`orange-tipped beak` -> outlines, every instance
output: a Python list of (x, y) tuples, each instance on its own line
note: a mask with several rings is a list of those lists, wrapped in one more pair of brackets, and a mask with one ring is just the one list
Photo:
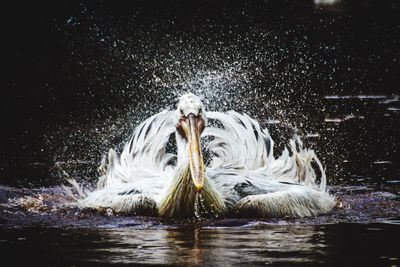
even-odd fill
[(188, 116), (182, 126), (189, 144), (189, 160), (190, 168), (192, 179), (197, 191), (201, 191), (204, 185), (204, 178), (205, 174), (203, 158), (201, 149), (200, 136), (203, 129), (204, 125), (201, 118), (197, 117), (192, 113), (188, 115)]

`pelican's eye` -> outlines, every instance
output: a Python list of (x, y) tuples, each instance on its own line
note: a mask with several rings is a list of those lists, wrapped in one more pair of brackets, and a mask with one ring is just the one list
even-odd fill
[(180, 112), (181, 116), (185, 116), (184, 115), (183, 109), (180, 109)]

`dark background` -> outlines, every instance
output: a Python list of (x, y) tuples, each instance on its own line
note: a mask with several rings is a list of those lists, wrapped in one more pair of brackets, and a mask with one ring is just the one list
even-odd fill
[[(326, 95), (398, 95), (400, 83), (400, 1), (344, 1), (334, 6), (315, 6), (312, 1), (228, 1), (70, 1), (18, 2), (2, 7), (2, 77), (1, 102), (0, 177), (4, 183), (17, 184), (17, 179), (24, 185), (52, 177), (55, 162), (63, 163), (79, 158), (93, 168), (107, 148), (119, 145), (137, 122), (121, 123), (108, 128), (109, 121), (126, 120), (125, 114), (144, 103), (148, 106), (160, 102), (149, 114), (166, 106), (167, 101), (162, 102), (163, 93), (175, 86), (159, 86), (153, 82), (155, 75), (172, 80), (165, 70), (181, 48), (184, 52), (181, 59), (185, 63), (181, 71), (190, 76), (194, 69), (213, 69), (213, 65), (246, 61), (242, 68), (252, 75), (250, 82), (233, 86), (246, 86), (251, 98), (261, 103), (286, 103), (286, 109), (294, 111), (286, 116), (298, 122), (298, 115), (324, 118), (319, 112), (329, 105), (333, 113), (348, 108), (353, 113), (365, 109), (367, 115), (374, 119), (361, 126), (356, 123), (343, 126), (339, 134), (329, 135), (339, 142), (320, 142), (324, 163), (338, 171), (336, 177), (350, 170), (362, 176), (365, 169), (371, 169), (373, 160), (390, 160), (392, 164), (384, 175), (398, 180), (399, 146), (399, 116), (386, 120), (374, 116), (381, 111), (364, 103), (340, 104), (314, 102)], [(243, 108), (255, 117), (276, 114), (277, 107), (272, 105), (265, 113)], [(342, 160), (352, 158), (357, 166), (343, 167)], [(304, 75), (294, 73), (296, 66), (308, 66)], [(359, 153), (351, 147), (361, 139), (364, 147)], [(296, 103), (300, 98), (308, 98), (300, 112)], [(309, 122), (306, 129), (317, 130), (321, 125)], [(238, 95), (232, 93), (231, 97), (243, 102)], [(374, 171), (372, 180), (378, 179)], [(192, 54), (203, 55), (200, 59)], [(325, 153), (329, 147), (332, 154)], [(243, 107), (231, 104), (236, 109)], [(338, 177), (332, 179), (339, 182)]]

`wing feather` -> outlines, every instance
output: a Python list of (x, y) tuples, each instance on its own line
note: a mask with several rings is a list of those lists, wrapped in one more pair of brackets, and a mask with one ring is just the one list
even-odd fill
[(174, 111), (164, 111), (151, 117), (146, 120), (136, 128), (132, 136), (125, 146), (119, 159), (114, 149), (110, 149), (108, 156), (108, 164), (105, 168), (105, 174), (99, 179), (98, 188), (127, 194), (133, 189), (140, 193), (143, 193), (151, 196), (157, 201), (163, 190), (172, 177), (173, 167), (168, 164), (176, 155), (171, 153), (166, 153), (166, 146), (170, 135), (176, 131), (173, 122)]
[[(214, 137), (207, 147), (215, 155), (207, 169), (208, 175), (212, 179), (218, 184), (227, 186), (230, 180), (230, 187), (232, 191), (234, 186), (241, 183), (249, 183), (255, 188), (263, 188), (272, 186), (268, 183), (272, 181), (287, 183), (294, 183), (304, 185), (322, 191), (326, 191), (326, 176), (322, 165), (313, 150), (303, 148), (300, 138), (296, 137), (290, 141), (288, 146), (292, 153), (292, 155), (286, 147), (279, 158), (273, 157), (273, 149), (274, 143), (267, 129), (262, 129), (258, 123), (245, 114), (242, 114), (232, 111), (226, 113), (216, 112), (208, 112), (207, 117), (213, 120), (217, 120), (223, 128), (211, 127), (206, 128), (204, 136)], [(317, 176), (311, 162), (316, 162), (321, 175), (319, 186), (316, 182)]]

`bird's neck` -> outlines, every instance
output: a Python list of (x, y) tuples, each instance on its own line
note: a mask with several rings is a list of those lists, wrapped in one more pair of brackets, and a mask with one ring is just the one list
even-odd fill
[(171, 217), (190, 218), (195, 216), (195, 206), (196, 198), (200, 196), (196, 195), (201, 193), (202, 204), (201, 202), (202, 207), (212, 215), (222, 215), (225, 211), (225, 205), (221, 196), (214, 186), (212, 182), (205, 177), (203, 190), (198, 193), (192, 180), (188, 156), (188, 150), (187, 148), (186, 157), (182, 156), (178, 150), (178, 162), (173, 180), (164, 198), (159, 205), (159, 214), (163, 217)]

